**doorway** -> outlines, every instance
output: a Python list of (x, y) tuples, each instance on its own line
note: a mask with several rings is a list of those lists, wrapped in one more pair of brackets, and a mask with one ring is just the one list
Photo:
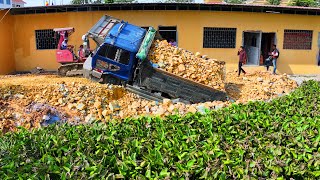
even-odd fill
[(261, 50), (261, 54), (260, 65), (264, 65), (265, 59), (267, 59), (269, 55), (269, 52), (273, 51), (272, 50), (272, 45), (275, 44), (275, 33), (262, 33)]
[(260, 31), (246, 31), (244, 32), (243, 33), (243, 44), (245, 51), (246, 49), (247, 57), (247, 65), (257, 65), (255, 66), (264, 65), (265, 58), (268, 58), (268, 53), (271, 52), (272, 46), (275, 42), (275, 33), (264, 33)]
[(247, 54), (247, 65), (259, 65), (261, 42), (261, 32), (257, 31), (253, 32), (244, 32), (243, 35), (243, 45), (245, 50)]
[(160, 26), (158, 27), (159, 33), (162, 37), (163, 38), (167, 40), (168, 42), (172, 39), (177, 43), (178, 43), (177, 32), (177, 27), (175, 26)]

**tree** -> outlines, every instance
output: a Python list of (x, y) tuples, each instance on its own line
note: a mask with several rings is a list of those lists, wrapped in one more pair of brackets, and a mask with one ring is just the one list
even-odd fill
[(92, 0), (72, 0), (71, 4), (87, 4), (92, 3)]
[(242, 4), (247, 0), (225, 0), (226, 3), (237, 4)]
[(72, 0), (71, 4), (95, 4), (110, 3), (119, 3), (124, 2), (129, 3), (134, 1), (132, 0)]
[(164, 2), (171, 3), (175, 3), (173, 2), (180, 3), (187, 3), (194, 2), (194, 0), (167, 0)]
[(308, 7), (315, 7), (319, 6), (319, 4), (317, 0), (293, 0), (290, 4), (291, 6), (295, 6)]
[(271, 5), (279, 5), (281, 2), (281, 0), (268, 0), (268, 3)]

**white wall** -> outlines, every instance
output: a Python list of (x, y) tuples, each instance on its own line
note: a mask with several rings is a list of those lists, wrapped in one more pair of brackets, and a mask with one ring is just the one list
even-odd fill
[[(12, 6), (12, 0), (10, 0), (10, 4), (7, 4), (7, 0), (0, 0), (0, 9), (7, 8), (11, 8)], [(3, 2), (2, 3), (2, 1), (3, 1)]]

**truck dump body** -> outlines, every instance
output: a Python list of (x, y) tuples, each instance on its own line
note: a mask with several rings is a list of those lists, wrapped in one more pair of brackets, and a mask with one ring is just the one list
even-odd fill
[(228, 98), (224, 91), (217, 90), (208, 86), (195, 82), (165, 71), (157, 68), (152, 67), (149, 61), (145, 61), (141, 66), (141, 72), (137, 78), (138, 85), (147, 89), (150, 90), (167, 93), (170, 97), (175, 98), (179, 98), (195, 103), (211, 101), (224, 101)]

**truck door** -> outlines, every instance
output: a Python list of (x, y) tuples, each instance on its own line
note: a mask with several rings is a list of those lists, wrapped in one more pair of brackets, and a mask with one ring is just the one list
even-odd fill
[(127, 81), (131, 80), (132, 76), (133, 69), (132, 67), (135, 62), (135, 54), (128, 51), (112, 45), (104, 43), (99, 49), (96, 55), (94, 56), (93, 61), (93, 69), (102, 73), (103, 74), (110, 74), (117, 78), (121, 79), (122, 80)]

